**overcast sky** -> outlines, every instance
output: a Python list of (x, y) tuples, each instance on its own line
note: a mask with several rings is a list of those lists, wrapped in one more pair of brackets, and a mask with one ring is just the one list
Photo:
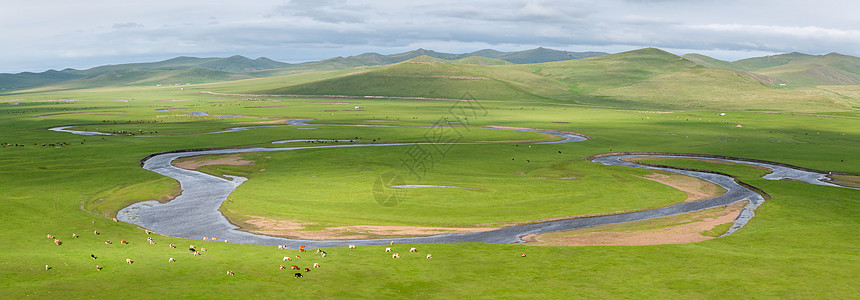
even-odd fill
[(32, 0), (0, 0), (0, 73), (70, 68), (83, 69), (105, 64), (157, 61), (179, 56), (216, 57), (240, 55), (256, 58), (262, 56), (285, 62), (300, 62), (372, 52), (391, 54), (422, 48), (444, 52), (461, 53), (490, 48), (505, 51), (525, 50), (541, 46), (558, 50), (619, 52), (646, 47), (657, 47), (677, 54), (700, 53), (724, 60), (730, 60), (796, 51), (811, 54), (839, 53), (860, 56), (860, 2), (853, 0), (825, 0), (811, 1), (789, 0), (528, 0), (516, 1), (474, 0), (408, 1), (380, 0), (363, 1), (341, 0), (254, 0), (232, 1), (190, 0), (110, 0), (106, 1)]

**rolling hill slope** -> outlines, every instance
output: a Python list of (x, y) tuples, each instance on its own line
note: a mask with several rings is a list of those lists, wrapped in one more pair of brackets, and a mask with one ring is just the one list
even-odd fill
[(705, 109), (738, 110), (755, 109), (805, 111), (837, 111), (851, 109), (845, 104), (822, 96), (779, 89), (772, 78), (754, 73), (709, 67), (658, 49), (649, 48), (627, 52), (583, 59), (536, 64), (510, 65), (467, 64), (424, 56), (371, 71), (303, 83), (289, 84), (279, 87), (248, 92), (271, 94), (414, 97), (457, 99), (467, 92), (478, 99), (493, 100), (521, 100), (562, 102), (595, 105), (607, 105), (634, 108), (665, 109)]

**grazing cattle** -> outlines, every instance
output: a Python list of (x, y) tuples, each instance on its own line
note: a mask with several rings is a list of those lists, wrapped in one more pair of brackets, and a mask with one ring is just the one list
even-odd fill
[(60, 240), (56, 239), (54, 239), (54, 243), (59, 246), (61, 244)]
[(170, 257), (172, 258), (169, 258), (168, 262), (175, 262), (174, 258)]
[(190, 245), (189, 248), (190, 251), (195, 251), (195, 247), (194, 245)]
[(322, 254), (321, 252), (321, 257), (324, 258), (327, 256), (327, 253), (323, 252)]
[(113, 219), (112, 217), (112, 221), (117, 222), (118, 222), (118, 219), (114, 217)]
[(204, 252), (206, 251), (206, 248), (200, 248), (202, 249), (199, 251)]
[(278, 249), (283, 249), (286, 247), (283, 245), (278, 245)]
[(95, 266), (97, 271), (99, 271), (103, 268), (98, 265)]
[(291, 269), (294, 270), (300, 270), (300, 268), (296, 265), (291, 265)]
[(171, 248), (175, 248), (175, 245), (174, 244), (170, 244), (169, 247)]
[(193, 254), (194, 256), (198, 256), (201, 254), (197, 251), (194, 251)]
[(350, 249), (354, 249), (357, 247), (353, 244), (351, 244), (347, 247)]
[(146, 234), (149, 234), (147, 235), (151, 234), (151, 231), (147, 230), (145, 230)]
[(314, 263), (313, 266), (315, 268), (319, 268), (319, 264), (318, 263)]
[(390, 245), (393, 245), (394, 243), (394, 241), (390, 241)]
[(291, 258), (290, 257), (284, 256), (283, 259), (283, 261), (291, 261)]
[(385, 250), (385, 252), (390, 252), (393, 250), (389, 247), (388, 246)]
[(279, 268), (280, 270), (284, 270), (285, 268), (285, 266), (284, 265), (280, 265)]
[(207, 241), (207, 237), (203, 237), (204, 242), (206, 239)]
[(392, 256), (392, 258), (400, 258), (400, 255), (398, 253), (394, 253)]
[(306, 272), (309, 272), (310, 270), (310, 269), (306, 267), (305, 269), (304, 267), (304, 271)]
[(54, 236), (50, 234), (49, 235), (48, 233), (47, 238), (51, 239), (55, 237)]
[(94, 231), (95, 236), (96, 235), (99, 235), (99, 232), (98, 231)]
[(110, 240), (105, 240), (105, 244), (112, 244)]
[(526, 253), (522, 253), (521, 256), (522, 257), (526, 257)]
[(51, 267), (49, 265), (45, 265), (45, 270), (49, 270)]
[(233, 272), (228, 270), (227, 273), (227, 275), (232, 276), (235, 274)]
[(304, 276), (300, 273), (295, 273), (294, 276), (294, 278), (301, 278)]
[(212, 237), (213, 242), (214, 241), (217, 241), (217, 237)]
[(75, 233), (73, 233), (73, 238), (78, 238), (78, 235)]
[(413, 252), (417, 252), (417, 248), (410, 248), (410, 250), (408, 251)]
[(125, 240), (121, 240), (121, 244), (127, 244), (129, 243)]
[(300, 256), (298, 255), (294, 256), (297, 258), (300, 258)]
[(130, 259), (128, 257), (126, 260), (126, 263), (131, 264), (134, 262)]
[(429, 253), (426, 257), (427, 259), (431, 259), (432, 257), (431, 253), (430, 255)]
[(149, 244), (153, 245), (157, 243), (153, 240), (149, 240)]

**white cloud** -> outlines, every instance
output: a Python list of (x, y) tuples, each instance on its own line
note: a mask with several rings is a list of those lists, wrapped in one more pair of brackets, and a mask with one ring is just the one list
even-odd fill
[[(465, 52), (488, 48), (519, 50), (540, 46), (576, 51), (611, 49), (631, 49), (650, 46), (671, 49), (686, 49), (704, 53), (766, 53), (799, 51), (814, 54), (834, 52), (860, 56), (860, 20), (855, 15), (860, 3), (844, 0), (821, 0), (814, 2), (796, 0), (724, 1), (687, 0), (442, 0), (430, 2), (413, 2), (386, 0), (270, 0), (238, 1), (170, 0), (84, 1), (42, 0), (36, 2), (21, 2), (9, 9), (0, 10), (0, 36), (8, 47), (0, 47), (0, 72), (35, 71), (51, 68), (79, 67), (83, 64), (132, 62), (144, 57), (166, 59), (178, 55), (206, 56), (227, 55), (265, 56), (286, 61), (325, 59), (337, 55), (346, 56), (368, 51), (395, 53), (417, 46), (440, 51)], [(826, 10), (820, 7), (839, 7)]]

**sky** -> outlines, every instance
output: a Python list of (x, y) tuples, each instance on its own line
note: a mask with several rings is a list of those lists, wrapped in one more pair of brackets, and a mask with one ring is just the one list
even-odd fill
[(814, 54), (837, 53), (860, 56), (860, 1), (848, 0), (801, 1), (797, 0), (520, 0), (508, 1), (478, 0), (401, 1), (387, 0), (255, 0), (233, 1), (189, 0), (81, 0), (0, 0), (0, 73), (34, 72), (69, 68), (84, 69), (107, 64), (160, 61), (178, 56), (221, 57), (240, 55), (252, 58), (263, 57), (286, 62), (304, 62), (371, 52), (393, 54), (421, 48), (450, 53), (463, 53), (486, 49), (517, 51), (541, 47), (578, 52), (599, 51), (614, 53), (649, 47), (656, 47), (676, 54), (697, 53), (728, 61), (791, 52)]

